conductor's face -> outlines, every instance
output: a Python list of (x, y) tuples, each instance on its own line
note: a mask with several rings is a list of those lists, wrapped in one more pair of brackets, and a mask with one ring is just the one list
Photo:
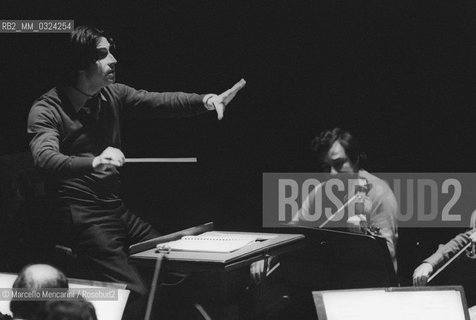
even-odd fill
[(327, 156), (327, 161), (330, 166), (331, 170), (331, 174), (346, 173), (354, 173), (354, 167), (347, 156), (345, 150), (339, 142), (336, 140), (329, 150)]
[(85, 76), (90, 86), (98, 88), (104, 87), (115, 82), (115, 66), (117, 61), (110, 51), (111, 46), (106, 38), (102, 37), (98, 43), (96, 47), (98, 59), (88, 67), (85, 71)]

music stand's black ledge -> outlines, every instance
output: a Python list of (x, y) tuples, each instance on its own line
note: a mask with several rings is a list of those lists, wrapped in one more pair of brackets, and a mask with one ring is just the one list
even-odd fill
[[(300, 234), (293, 234), (241, 232), (224, 231), (224, 232), (238, 234), (265, 234), (275, 237), (263, 241), (250, 244), (240, 249), (230, 253), (189, 252), (181, 251), (171, 251), (164, 256), (167, 259), (166, 268), (175, 271), (205, 271), (220, 270), (225, 271), (232, 270), (261, 259), (267, 255), (278, 255), (298, 249), (303, 243), (304, 235)], [(197, 235), (208, 231), (213, 230), (213, 223), (209, 223), (157, 238), (134, 245), (130, 247), (130, 258), (132, 262), (142, 265), (153, 266), (157, 257), (156, 245), (162, 243), (179, 239), (183, 236), (188, 235)]]

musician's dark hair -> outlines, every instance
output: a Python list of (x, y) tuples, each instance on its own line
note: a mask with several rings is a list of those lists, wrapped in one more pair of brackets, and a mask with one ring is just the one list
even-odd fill
[(96, 48), (101, 38), (106, 38), (111, 46), (110, 50), (114, 50), (114, 41), (105, 31), (88, 26), (79, 26), (72, 32), (64, 50), (63, 61), (63, 65), (59, 74), (58, 79), (60, 83), (70, 85), (75, 85), (79, 71), (84, 70), (92, 63), (96, 62), (99, 58)]
[(365, 153), (361, 151), (360, 145), (356, 138), (351, 133), (340, 128), (334, 128), (334, 129), (321, 132), (321, 133), (312, 139), (311, 144), (311, 148), (315, 156), (321, 165), (325, 164), (327, 159), (329, 150), (337, 140), (344, 149), (349, 160), (353, 167), (357, 170), (361, 168), (367, 158)]
[(82, 297), (76, 299), (66, 300), (54, 300), (46, 302), (43, 309), (31, 320), (61, 320), (65, 319), (72, 320), (97, 320), (97, 316), (93, 305)]
[[(36, 265), (27, 265), (21, 270), (13, 284), (12, 289), (36, 289), (45, 288), (68, 289), (68, 281), (64, 273), (57, 269), (50, 266), (55, 272), (51, 277), (43, 277), (43, 275), (31, 272), (31, 268)], [(42, 309), (46, 301), (29, 301), (19, 300), (12, 298), (10, 305), (10, 310), (15, 318), (26, 319), (30, 319)]]

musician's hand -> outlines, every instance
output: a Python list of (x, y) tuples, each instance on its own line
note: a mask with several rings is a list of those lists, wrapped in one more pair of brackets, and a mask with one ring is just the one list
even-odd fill
[(213, 95), (205, 101), (207, 109), (212, 110), (216, 110), (219, 121), (223, 118), (225, 109), (226, 107), (236, 95), (238, 91), (242, 89), (246, 84), (246, 80), (242, 79), (233, 86), (233, 87), (224, 92), (219, 95)]
[(416, 286), (425, 286), (427, 283), (429, 276), (432, 274), (433, 270), (433, 266), (429, 263), (425, 262), (416, 268), (413, 274), (413, 285)]
[(358, 233), (366, 233), (366, 229), (365, 231), (362, 225), (362, 222), (365, 221), (365, 216), (361, 215), (355, 215), (350, 217), (349, 217), (347, 221), (347, 228), (349, 232)]
[(469, 235), (469, 236), (471, 240), (471, 241), (476, 243), (476, 232), (474, 232)]
[(125, 157), (121, 150), (113, 147), (107, 147), (100, 155), (94, 158), (92, 165), (95, 170), (100, 171), (110, 166), (121, 167), (125, 161)]
[(255, 284), (257, 284), (261, 283), (264, 273), (264, 268), (265, 260), (258, 260), (260, 261), (253, 262), (250, 266), (250, 275)]

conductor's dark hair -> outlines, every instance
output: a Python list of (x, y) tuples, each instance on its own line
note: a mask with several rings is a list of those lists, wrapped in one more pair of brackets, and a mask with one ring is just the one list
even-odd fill
[(59, 79), (60, 83), (70, 85), (75, 85), (77, 77), (79, 71), (84, 70), (92, 63), (96, 62), (99, 58), (99, 54), (96, 48), (101, 38), (106, 38), (111, 46), (111, 51), (114, 47), (114, 43), (112, 38), (102, 30), (87, 26), (79, 26), (71, 33), (69, 41), (66, 45), (64, 55), (62, 58), (64, 61), (62, 69), (59, 74)]
[(361, 168), (367, 158), (365, 153), (361, 151), (361, 148), (359, 143), (350, 132), (335, 127), (334, 129), (321, 132), (318, 136), (314, 137), (311, 142), (311, 148), (319, 162), (323, 164), (327, 161), (328, 153), (333, 144), (338, 141), (344, 149), (349, 160), (353, 167), (357, 170)]

